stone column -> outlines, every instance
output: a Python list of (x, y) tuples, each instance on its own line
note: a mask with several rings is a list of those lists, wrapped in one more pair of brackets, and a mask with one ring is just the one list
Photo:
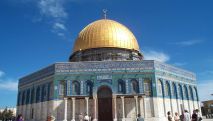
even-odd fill
[(138, 108), (138, 96), (134, 96), (135, 100), (136, 112), (136, 118), (138, 113), (139, 115)]
[(180, 107), (178, 99), (175, 99), (177, 104), (177, 109), (179, 116), (181, 114)]
[(116, 94), (114, 97), (113, 95), (114, 108), (114, 121), (117, 121), (117, 106), (116, 97), (117, 99)]
[(95, 97), (93, 98), (94, 102), (94, 117), (93, 121), (97, 121), (97, 97)]
[(145, 97), (143, 97), (143, 106), (144, 116), (144, 120), (146, 117), (146, 106)]
[(72, 120), (70, 121), (75, 121), (75, 98), (72, 98), (72, 108), (73, 106), (72, 114), (73, 112), (72, 116)]
[(193, 106), (193, 110), (195, 110), (195, 103), (194, 99), (192, 100)]
[(189, 100), (190, 99), (187, 100), (188, 106), (189, 114), (192, 114), (191, 110), (191, 106)]
[(64, 98), (64, 120), (62, 121), (67, 121), (67, 98)]
[(89, 115), (89, 111), (88, 106), (89, 97), (85, 97), (86, 103), (86, 114)]
[(124, 100), (124, 96), (121, 96), (122, 104), (122, 115), (123, 113), (122, 117), (122, 121), (125, 121), (125, 113)]

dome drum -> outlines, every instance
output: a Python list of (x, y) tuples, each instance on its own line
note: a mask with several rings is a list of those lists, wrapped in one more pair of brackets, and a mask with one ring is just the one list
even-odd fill
[(117, 60), (119, 61), (124, 60), (142, 60), (143, 58), (142, 54), (137, 51), (138, 50), (133, 50), (122, 48), (93, 48), (91, 49), (81, 50), (74, 53), (70, 56), (69, 60), (70, 62), (87, 61), (104, 61)]

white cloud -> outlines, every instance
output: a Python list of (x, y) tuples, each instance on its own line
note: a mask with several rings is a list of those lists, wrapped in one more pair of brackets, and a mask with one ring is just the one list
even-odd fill
[(0, 78), (6, 74), (4, 72), (0, 70)]
[(166, 62), (170, 60), (169, 54), (168, 56), (166, 53), (152, 50), (148, 50), (150, 51), (143, 51), (145, 61), (146, 60), (156, 60), (162, 62)]
[(54, 22), (53, 28), (57, 30), (66, 30), (66, 28), (64, 24), (57, 22), (55, 24)]
[(205, 81), (199, 81), (203, 83), (198, 84), (198, 91), (201, 102), (202, 101), (208, 100), (212, 100), (213, 98), (213, 96), (210, 94), (213, 94), (213, 87), (212, 89), (213, 85), (213, 80), (209, 80)]
[(201, 43), (202, 42), (204, 41), (202, 40), (189, 40), (185, 41), (177, 42), (173, 43), (174, 44), (182, 46), (190, 46)]
[(0, 82), (0, 89), (3, 90), (16, 91), (18, 90), (18, 82), (16, 81), (9, 81), (5, 80), (5, 82), (3, 81)]
[(38, 6), (40, 9), (41, 14), (45, 15), (46, 16), (57, 18), (62, 18), (67, 17), (67, 13), (65, 11), (64, 4), (64, 0), (41, 0), (38, 2)]
[(57, 33), (58, 36), (64, 37), (65, 36), (64, 33)]
[[(65, 3), (69, 2), (69, 0), (38, 0), (37, 3), (40, 13), (41, 17), (40, 15), (38, 23), (39, 22), (44, 18), (47, 18), (48, 20), (48, 22), (50, 22), (52, 27), (51, 31), (61, 37), (64, 37), (66, 35), (67, 31), (67, 27), (65, 25), (68, 14), (65, 10)], [(36, 20), (35, 23), (37, 20), (36, 18)]]
[(18, 83), (17, 80), (9, 79), (7, 77), (3, 78), (1, 77), (6, 74), (2, 71), (0, 71), (0, 90), (6, 90), (13, 91), (17, 91), (18, 87)]

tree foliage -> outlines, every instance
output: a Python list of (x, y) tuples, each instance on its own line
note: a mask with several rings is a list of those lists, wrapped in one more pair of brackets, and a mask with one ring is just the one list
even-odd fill
[(4, 121), (8, 121), (16, 119), (15, 118), (15, 116), (14, 116), (12, 111), (7, 109), (6, 107), (5, 110), (2, 112), (0, 112), (0, 120)]

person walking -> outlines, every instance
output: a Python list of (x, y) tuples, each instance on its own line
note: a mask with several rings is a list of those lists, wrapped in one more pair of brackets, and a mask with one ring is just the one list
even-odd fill
[(184, 112), (183, 110), (180, 116), (180, 121), (184, 121)]
[(90, 119), (88, 114), (85, 114), (84, 119), (84, 121), (89, 121)]
[(198, 121), (198, 116), (196, 110), (193, 110), (192, 119), (192, 121)]
[(168, 121), (172, 121), (172, 117), (170, 111), (167, 112), (168, 117)]
[(144, 121), (144, 118), (140, 116), (142, 115), (138, 114), (137, 117), (137, 121)]
[(198, 109), (194, 110), (196, 111), (198, 119), (198, 121), (201, 121), (202, 119), (202, 118), (201, 114), (200, 114)]
[(176, 121), (180, 121), (180, 117), (176, 111), (175, 113), (174, 120)]
[(184, 118), (183, 116), (183, 121), (190, 121), (191, 117), (190, 119), (190, 115), (187, 110), (184, 110), (184, 115), (183, 113)]
[(79, 121), (83, 121), (83, 116), (81, 112), (78, 117), (79, 119)]
[(55, 117), (53, 116), (47, 116), (47, 121), (55, 121)]
[(22, 115), (23, 114), (19, 114), (16, 120), (17, 121), (24, 121), (24, 119)]

